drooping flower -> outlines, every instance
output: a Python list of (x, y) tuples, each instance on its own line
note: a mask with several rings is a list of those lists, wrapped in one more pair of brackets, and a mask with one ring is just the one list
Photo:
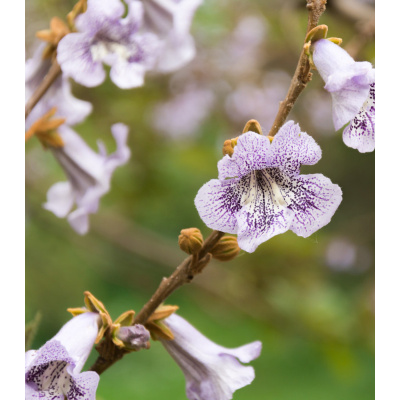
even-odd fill
[(57, 51), (57, 59), (64, 73), (82, 85), (92, 87), (101, 84), (105, 78), (103, 63), (111, 66), (110, 77), (117, 86), (123, 89), (137, 87), (143, 85), (145, 72), (154, 66), (158, 52), (157, 51), (159, 42), (155, 34), (139, 32), (142, 23), (143, 13), (143, 5), (137, 0), (127, 0), (128, 12), (126, 17), (122, 18), (125, 12), (124, 4), (119, 0), (88, 0), (86, 12), (78, 16), (75, 21), (78, 32), (68, 34), (60, 41)]
[[(54, 213), (57, 217), (62, 218), (68, 216), (68, 221), (75, 231), (81, 234), (87, 233), (89, 226), (88, 214), (97, 213), (100, 197), (109, 191), (111, 177), (114, 170), (127, 162), (130, 156), (130, 150), (126, 144), (128, 132), (128, 127), (118, 122), (111, 127), (112, 134), (117, 144), (116, 152), (107, 156), (106, 150), (102, 142), (98, 141), (99, 154), (92, 150), (77, 133), (67, 126), (60, 126), (58, 132), (64, 144), (64, 147), (51, 148), (54, 155), (66, 173), (68, 181), (55, 183), (47, 192), (47, 201), (44, 205), (44, 208)], [(78, 208), (70, 212), (75, 202)]]
[(337, 130), (350, 121), (352, 122), (346, 129), (343, 137), (346, 145), (358, 149), (361, 153), (374, 150), (375, 114), (375, 72), (372, 66), (369, 62), (357, 62), (344, 50), (339, 46), (326, 39), (321, 39), (312, 44), (312, 56), (313, 62), (326, 84), (324, 88), (332, 94), (332, 107), (334, 127)]
[[(55, 106), (57, 109), (55, 116), (66, 118), (66, 123), (71, 126), (83, 121), (92, 111), (92, 106), (89, 102), (77, 99), (72, 95), (70, 83), (65, 76), (60, 76), (54, 82), (33, 109), (26, 120), (26, 129), (30, 128), (31, 124)], [(51, 58), (43, 58), (43, 53), (46, 46), (44, 43), (36, 49), (32, 58), (27, 60), (25, 66), (25, 100), (28, 101), (48, 72), (51, 66)]]
[(271, 143), (268, 138), (253, 132), (247, 132), (239, 137), (232, 156), (227, 155), (218, 162), (219, 179), (214, 179), (205, 184), (199, 191), (195, 199), (195, 204), (200, 216), (208, 227), (225, 232), (238, 235), (238, 245), (245, 251), (252, 252), (262, 243), (274, 236), (290, 229), (299, 236), (307, 237), (328, 223), (342, 200), (342, 192), (339, 186), (334, 184), (322, 174), (300, 175), (300, 165), (314, 165), (321, 157), (321, 150), (312, 137), (301, 131), (299, 125), (290, 120), (279, 131)]
[(161, 41), (160, 52), (155, 69), (161, 72), (170, 72), (178, 69), (192, 60), (195, 54), (195, 46), (193, 38), (190, 34), (190, 29), (193, 17), (196, 10), (203, 0), (142, 0), (144, 8), (144, 30), (155, 33)]
[(25, 400), (39, 399), (50, 400), (95, 400), (95, 394), (99, 380), (98, 374), (92, 371), (80, 372), (92, 349), (98, 332), (99, 313), (86, 312), (67, 322), (56, 335), (38, 350), (31, 350), (26, 353), (25, 360)]
[(205, 337), (184, 319), (176, 314), (173, 314), (162, 322), (173, 332), (174, 340), (159, 339), (162, 344), (181, 368), (186, 378), (186, 394), (189, 400), (226, 400), (231, 399), (234, 392), (252, 382), (255, 376), (253, 367), (242, 365), (238, 360), (244, 363), (248, 363), (258, 357), (261, 351), (261, 342), (256, 341), (240, 347), (231, 349), (220, 346)]

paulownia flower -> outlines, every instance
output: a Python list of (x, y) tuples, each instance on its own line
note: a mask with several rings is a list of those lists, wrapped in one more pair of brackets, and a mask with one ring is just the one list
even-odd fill
[(86, 312), (67, 322), (56, 335), (38, 350), (31, 350), (26, 353), (25, 360), (25, 400), (39, 399), (50, 400), (95, 400), (95, 394), (99, 380), (98, 374), (94, 372), (80, 372), (92, 349), (98, 332), (99, 313)]
[(266, 137), (250, 131), (239, 136), (231, 158), (228, 154), (218, 162), (219, 179), (214, 179), (205, 184), (199, 191), (195, 199), (195, 204), (200, 216), (208, 227), (225, 232), (238, 235), (238, 244), (244, 250), (252, 252), (262, 243), (276, 235), (291, 230), (301, 237), (307, 237), (328, 223), (342, 200), (342, 192), (339, 186), (332, 183), (331, 180), (320, 174), (300, 175), (300, 166), (316, 164), (321, 157), (321, 150), (312, 137), (301, 131), (299, 125), (290, 120), (279, 131), (272, 142)]
[(162, 72), (170, 72), (178, 69), (192, 60), (195, 54), (195, 46), (194, 41), (190, 33), (190, 29), (194, 13), (203, 0), (142, 0), (144, 8), (144, 23), (143, 27), (146, 31), (155, 33), (161, 41), (160, 52), (155, 69)]
[(122, 18), (125, 12), (124, 4), (119, 0), (88, 0), (86, 12), (78, 16), (75, 21), (78, 32), (67, 35), (59, 42), (57, 59), (64, 73), (83, 85), (91, 87), (101, 84), (105, 78), (103, 63), (111, 66), (110, 78), (117, 86), (123, 89), (137, 87), (143, 85), (145, 72), (154, 65), (157, 56), (158, 40), (154, 34), (139, 32), (143, 16), (143, 5), (137, 0), (127, 0), (128, 12), (126, 17)]
[[(47, 201), (44, 205), (44, 208), (54, 213), (57, 217), (62, 218), (68, 216), (68, 220), (73, 229), (80, 234), (86, 234), (89, 228), (88, 214), (97, 212), (101, 196), (109, 191), (111, 177), (114, 170), (127, 162), (130, 156), (130, 150), (126, 144), (128, 132), (128, 126), (118, 123), (110, 127), (117, 144), (117, 149), (113, 154), (107, 155), (103, 142), (98, 141), (99, 154), (93, 151), (75, 131), (65, 125), (58, 128), (58, 132), (64, 144), (61, 148), (51, 148), (54, 155), (66, 173), (68, 181), (54, 184), (47, 193)], [(74, 211), (70, 212), (75, 202), (77, 207)]]
[(340, 129), (343, 125), (351, 121), (348, 127), (343, 131), (343, 138), (346, 145), (357, 149), (361, 152), (373, 151), (375, 146), (375, 71), (369, 62), (355, 62), (351, 56), (339, 46), (326, 39), (317, 40), (312, 46), (313, 50), (312, 58), (315, 66), (326, 84), (324, 88), (332, 94), (332, 106), (334, 126), (336, 130)]
[[(89, 102), (77, 99), (72, 95), (70, 83), (65, 76), (59, 76), (33, 109), (26, 120), (26, 129), (29, 129), (33, 122), (50, 110), (53, 106), (57, 108), (56, 116), (65, 117), (67, 125), (74, 125), (84, 120), (92, 112), (92, 106)], [(27, 102), (48, 72), (51, 66), (51, 58), (43, 58), (43, 53), (47, 44), (44, 43), (36, 49), (32, 58), (27, 60), (25, 66), (25, 94)]]
[(189, 400), (226, 400), (231, 399), (234, 392), (252, 382), (255, 376), (253, 367), (242, 365), (238, 360), (244, 363), (248, 363), (258, 357), (261, 351), (261, 342), (256, 341), (237, 348), (229, 349), (218, 345), (204, 336), (184, 319), (176, 314), (173, 314), (163, 321), (173, 333), (175, 339), (171, 340), (160, 339), (162, 344), (181, 368), (186, 378), (186, 394)]

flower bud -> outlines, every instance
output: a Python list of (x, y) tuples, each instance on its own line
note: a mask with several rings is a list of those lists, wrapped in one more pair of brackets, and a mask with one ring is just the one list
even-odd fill
[(150, 346), (149, 339), (150, 341), (150, 334), (148, 330), (144, 326), (139, 324), (136, 324), (132, 326), (122, 326), (118, 331), (116, 335), (118, 339), (120, 339), (124, 344), (126, 349), (134, 351), (137, 351), (141, 349), (148, 349)]
[(243, 130), (243, 133), (245, 133), (249, 131), (251, 131), (259, 134), (262, 135), (262, 129), (258, 121), (254, 119), (250, 119), (246, 124)]
[(178, 241), (180, 249), (189, 254), (195, 254), (199, 252), (203, 244), (203, 237), (199, 229), (195, 228), (190, 228), (181, 230), (181, 234), (179, 236)]
[(223, 236), (219, 241), (213, 248), (211, 252), (212, 256), (216, 259), (220, 261), (229, 261), (235, 258), (239, 254), (240, 250), (237, 242), (237, 238), (233, 236)]

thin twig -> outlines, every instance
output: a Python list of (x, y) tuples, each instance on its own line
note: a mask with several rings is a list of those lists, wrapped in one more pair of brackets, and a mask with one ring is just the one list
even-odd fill
[(39, 101), (62, 72), (60, 67), (56, 60), (54, 60), (48, 72), (40, 84), (34, 92), (31, 97), (26, 104), (25, 109), (25, 119), (27, 118), (32, 110)]
[[(158, 288), (149, 301), (147, 302), (136, 316), (134, 323), (144, 324), (157, 308), (169, 296), (178, 288), (186, 283), (190, 283), (196, 274), (201, 273), (205, 266), (210, 262), (211, 258), (210, 251), (221, 238), (225, 232), (217, 231), (213, 231), (205, 241), (201, 249), (198, 254), (187, 257), (175, 270), (168, 278), (163, 278)], [(100, 374), (125, 355), (127, 351), (117, 348), (111, 341), (106, 338), (96, 347), (100, 355), (90, 369)]]
[[(273, 137), (277, 132), (284, 123), (288, 115), (293, 107), (295, 102), (312, 77), (310, 70), (310, 66), (307, 55), (305, 53), (304, 49), (302, 49), (296, 69), (291, 82), (288, 92), (284, 101), (280, 102), (279, 110), (270, 131), (268, 135)], [(308, 17), (308, 23), (306, 36), (311, 29), (315, 28), (318, 24), (319, 19), (325, 10), (327, 0), (307, 0), (307, 8), (309, 12)]]

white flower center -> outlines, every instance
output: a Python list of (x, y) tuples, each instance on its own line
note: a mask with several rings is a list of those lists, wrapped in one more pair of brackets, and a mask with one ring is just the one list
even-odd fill
[(113, 42), (100, 41), (91, 45), (90, 49), (92, 57), (94, 62), (100, 61), (104, 61), (107, 56), (112, 54), (116, 54), (120, 60), (126, 60), (132, 55), (132, 51), (128, 50), (127, 46), (119, 43)]

